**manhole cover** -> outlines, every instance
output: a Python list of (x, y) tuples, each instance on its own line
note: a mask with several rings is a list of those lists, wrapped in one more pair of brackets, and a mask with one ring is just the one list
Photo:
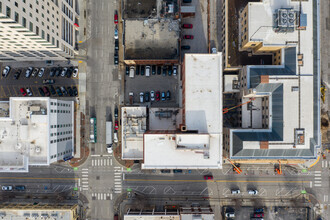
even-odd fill
[(96, 176), (96, 180), (100, 180), (100, 176)]

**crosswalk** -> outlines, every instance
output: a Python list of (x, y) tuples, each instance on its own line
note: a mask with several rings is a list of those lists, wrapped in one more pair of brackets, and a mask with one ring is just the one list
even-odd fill
[(113, 197), (111, 193), (92, 193), (92, 199), (95, 200), (112, 200)]
[(330, 167), (330, 161), (323, 160), (322, 163), (322, 168), (325, 168)]
[[(89, 178), (89, 172), (88, 168), (83, 168), (82, 170), (82, 174), (81, 183), (82, 187), (80, 187), (80, 189), (81, 190), (88, 190), (89, 188), (88, 182)], [(79, 184), (78, 182), (79, 186), (80, 186), (80, 180), (79, 178)]]
[(322, 185), (322, 174), (321, 172), (323, 171), (315, 171), (314, 174), (314, 186), (317, 187), (321, 187)]
[(123, 168), (121, 167), (114, 167), (114, 176), (115, 188), (114, 192), (117, 194), (121, 193), (122, 191), (122, 179), (124, 174), (123, 173)]
[(111, 166), (112, 164), (112, 158), (93, 158), (92, 161), (92, 167), (98, 167)]

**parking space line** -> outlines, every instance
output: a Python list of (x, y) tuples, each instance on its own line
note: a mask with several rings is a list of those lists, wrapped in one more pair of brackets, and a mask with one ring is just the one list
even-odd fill
[[(13, 90), (15, 94), (15, 96), (18, 96), (19, 95), (16, 90), (14, 86), (12, 86)], [(21, 88), (16, 88), (19, 89)]]
[[(6, 96), (3, 86), (1, 86), (1, 94), (0, 92), (1, 95), (0, 96), (1, 98), (6, 97)], [(3, 94), (3, 95), (2, 96), (2, 94)]]

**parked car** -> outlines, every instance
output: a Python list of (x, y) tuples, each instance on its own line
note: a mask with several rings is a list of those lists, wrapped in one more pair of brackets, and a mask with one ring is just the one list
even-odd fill
[(213, 178), (213, 176), (211, 175), (205, 175), (204, 178), (204, 180), (212, 180)]
[(27, 94), (25, 89), (23, 88), (21, 88), (20, 91), (24, 97), (25, 96), (27, 95)]
[(215, 54), (217, 53), (217, 49), (216, 48), (212, 48), (212, 53)]
[(68, 68), (67, 69), (66, 67), (62, 69), (61, 74), (62, 77), (66, 76), (66, 75)]
[(9, 74), (11, 70), (11, 67), (10, 66), (6, 66), (3, 70), (2, 75), (4, 76), (2, 77), (7, 77)]
[(115, 39), (115, 50), (117, 50), (118, 52), (119, 48), (119, 40), (117, 39)]
[(161, 75), (161, 66), (158, 66), (157, 69), (157, 74), (160, 75)]
[(152, 91), (150, 93), (150, 99), (151, 101), (155, 101), (155, 93), (156, 92)]
[(135, 74), (138, 75), (139, 75), (140, 70), (140, 66), (138, 65), (136, 66), (136, 70)]
[(141, 67), (141, 76), (145, 74), (145, 66), (143, 64)]
[(40, 87), (39, 86), (38, 90), (41, 96), (45, 96), (45, 94), (42, 88)]
[(71, 87), (67, 87), (68, 94), (71, 96), (74, 96), (74, 93)]
[(12, 191), (13, 189), (13, 187), (9, 185), (7, 186), (3, 185), (5, 186), (2, 186), (2, 190), (5, 191)]
[(119, 62), (119, 58), (118, 53), (119, 52), (115, 51), (114, 58), (114, 64), (117, 66)]
[(39, 71), (38, 76), (41, 77), (42, 77), (45, 71), (44, 67), (43, 69), (42, 67)]
[(171, 76), (172, 74), (172, 66), (168, 66), (168, 76)]
[(114, 24), (118, 24), (118, 14), (117, 10), (115, 10), (114, 17)]
[(171, 173), (171, 170), (166, 169), (164, 169), (160, 171), (162, 172), (160, 173)]
[(31, 76), (33, 69), (32, 67), (28, 67), (28, 68), (25, 73), (25, 77), (28, 78)]
[(33, 70), (31, 75), (32, 77), (36, 77), (39, 71), (39, 68), (34, 68), (34, 70)]
[(173, 173), (181, 173), (184, 172), (180, 169), (175, 169), (174, 168)]
[(128, 66), (126, 66), (126, 75), (128, 76), (129, 75), (130, 67)]
[(62, 94), (60, 87), (58, 87), (57, 86), (56, 91), (59, 96), (63, 96), (63, 92)]
[(264, 209), (262, 208), (257, 208), (253, 211), (256, 213), (263, 213), (264, 211)]
[(248, 194), (251, 195), (257, 195), (258, 193), (258, 191), (256, 190), (248, 190)]
[(171, 94), (169, 90), (166, 92), (166, 99), (169, 100), (171, 99)]
[(14, 79), (18, 80), (20, 76), (21, 72), (21, 70), (18, 70), (14, 75)]
[(181, 48), (183, 50), (190, 50), (191, 47), (188, 45), (182, 45)]
[(28, 96), (33, 96), (32, 90), (30, 88), (26, 88), (26, 93), (27, 91)]
[(229, 213), (225, 213), (225, 216), (230, 218), (234, 218), (235, 217), (235, 213), (231, 212)]
[(117, 119), (115, 122), (115, 126), (114, 127), (116, 131), (119, 129), (119, 124)]
[(112, 145), (107, 145), (106, 148), (107, 148), (107, 152), (110, 154), (113, 153)]
[(50, 91), (52, 95), (56, 95), (56, 90), (55, 89), (51, 84), (50, 89)]
[(165, 66), (163, 66), (163, 74), (161, 75), (166, 76), (167, 74), (167, 67)]
[(156, 101), (160, 101), (160, 92), (158, 90), (156, 93)]
[(117, 106), (115, 106), (114, 115), (115, 119), (118, 119), (118, 110)]
[(129, 76), (130, 78), (134, 78), (135, 68), (134, 66), (130, 66), (129, 72)]
[(78, 92), (77, 87), (73, 86), (72, 88), (73, 90), (74, 96), (78, 96)]
[(150, 102), (150, 93), (149, 92), (145, 92), (145, 102)]
[(151, 67), (150, 66), (146, 66), (146, 76), (149, 77), (150, 75), (150, 71)]
[(114, 134), (113, 138), (114, 136), (114, 143), (118, 143), (118, 134), (115, 130)]
[(143, 103), (144, 101), (144, 93), (142, 92), (140, 92), (140, 102)]
[(154, 64), (152, 67), (152, 75), (155, 75), (156, 73), (156, 66)]
[(49, 75), (50, 77), (54, 77), (55, 76), (56, 68), (54, 67), (52, 68), (51, 69)]
[(234, 190), (231, 190), (231, 194), (240, 194), (240, 190), (238, 189)]
[(50, 96), (50, 93), (48, 87), (44, 86), (42, 87), (44, 88), (42, 88), (46, 96)]
[(114, 33), (114, 38), (117, 39), (118, 39), (118, 29), (116, 27)]
[(191, 0), (183, 0), (183, 3), (191, 3), (193, 1)]
[(61, 86), (63, 87), (60, 87), (61, 90), (64, 95), (67, 96), (68, 94), (67, 89), (66, 91), (65, 87)]
[(162, 92), (161, 95), (161, 100), (164, 101), (166, 100), (165, 92)]
[(15, 190), (19, 191), (23, 191), (27, 188), (26, 187), (22, 185), (17, 185), (19, 186), (15, 186)]
[(191, 24), (184, 24), (183, 23), (182, 28), (188, 29), (192, 29), (193, 27), (193, 25)]
[(43, 84), (54, 84), (55, 82), (55, 80), (51, 79), (44, 79), (43, 82)]
[(62, 67), (61, 69), (60, 67), (56, 69), (55, 75), (56, 77), (60, 76), (60, 75), (62, 71)]
[(78, 71), (79, 72), (78, 68), (75, 68), (73, 71), (73, 76), (75, 79), (78, 75)]
[(183, 39), (194, 39), (194, 36), (192, 35), (185, 35), (184, 34)]
[(72, 74), (74, 70), (74, 69), (72, 66), (68, 68), (66, 75), (67, 78), (71, 78)]
[(173, 74), (174, 76), (177, 75), (177, 66), (173, 66)]
[(264, 217), (264, 213), (255, 213), (254, 212), (253, 217), (261, 218), (259, 217)]

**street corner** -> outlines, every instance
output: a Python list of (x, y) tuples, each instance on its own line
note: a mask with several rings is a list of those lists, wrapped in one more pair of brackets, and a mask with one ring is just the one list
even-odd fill
[(130, 161), (126, 160), (122, 160), (121, 155), (122, 155), (121, 152), (121, 146), (119, 143), (114, 149), (113, 154), (115, 159), (118, 163), (119, 164), (124, 167), (127, 168), (129, 168), (133, 166), (134, 165), (134, 161), (128, 160)]
[(78, 158), (72, 158), (69, 163), (71, 167), (78, 167), (84, 164), (88, 158), (90, 153), (89, 148), (87, 147), (81, 147), (80, 152), (81, 150), (81, 156)]

